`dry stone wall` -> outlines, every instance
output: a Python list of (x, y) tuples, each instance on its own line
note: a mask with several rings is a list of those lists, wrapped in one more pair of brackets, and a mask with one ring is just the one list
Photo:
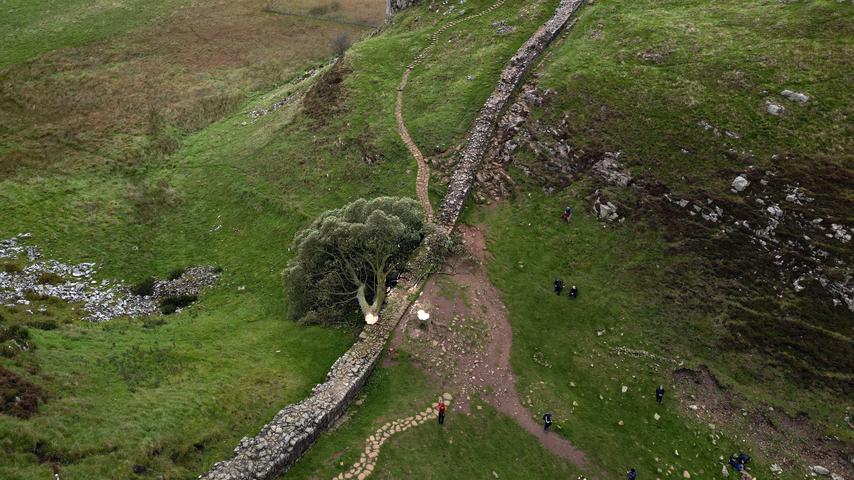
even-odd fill
[(301, 402), (286, 406), (253, 438), (244, 437), (234, 451), (232, 458), (217, 463), (206, 473), (198, 478), (206, 480), (242, 480), (273, 479), (289, 469), (329, 426), (333, 424), (344, 412), (366, 381), (380, 357), (389, 336), (411, 303), (410, 299), (418, 290), (418, 282), (411, 280), (399, 283), (389, 296), (381, 318), (376, 324), (366, 325), (357, 342), (333, 364), (324, 383), (316, 385), (310, 395)]
[(562, 0), (558, 7), (554, 16), (545, 24), (519, 49), (506, 66), (495, 89), (477, 116), (474, 124), (468, 135), (466, 144), (461, 154), (439, 212), (439, 224), (448, 231), (453, 228), (461, 212), (479, 170), (501, 114), (513, 93), (523, 80), (525, 73), (545, 49), (566, 26), (572, 16), (585, 0)]
[[(207, 472), (199, 477), (200, 480), (271, 480), (288, 470), (317, 439), (320, 435), (340, 417), (365, 383), (380, 357), (388, 339), (401, 317), (405, 314), (423, 279), (419, 276), (400, 282), (389, 296), (379, 321), (373, 325), (366, 325), (358, 341), (333, 364), (324, 383), (318, 384), (307, 398), (298, 403), (286, 406), (253, 438), (244, 437), (235, 449), (231, 458), (217, 463)], [(519, 49), (503, 72), (497, 87), (480, 112), (471, 131), (440, 211), (440, 231), (425, 240), (426, 245), (410, 263), (409, 272), (416, 275), (428, 271), (433, 261), (431, 252), (456, 223), (501, 113), (528, 68), (567, 24), (572, 15), (585, 0), (563, 0), (559, 5), (554, 16)], [(388, 0), (389, 11), (393, 13), (412, 4), (415, 0)]]

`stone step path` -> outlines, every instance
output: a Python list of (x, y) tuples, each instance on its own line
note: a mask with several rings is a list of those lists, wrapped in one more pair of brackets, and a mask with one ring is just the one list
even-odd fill
[(430, 169), (423, 155), (412, 139), (405, 124), (402, 111), (403, 107), (403, 93), (412, 71), (425, 60), (428, 54), (437, 44), (440, 36), (449, 29), (463, 22), (477, 18), (492, 12), (503, 5), (506, 0), (498, 0), (497, 2), (479, 13), (456, 19), (442, 26), (431, 35), (431, 42), (418, 53), (415, 58), (407, 67), (398, 86), (395, 111), (395, 115), (401, 139), (417, 163), (418, 169), (416, 180), (416, 192), (419, 202), (426, 213), (428, 222), (433, 222), (433, 209), (429, 199), (428, 191), (430, 174)]
[(437, 419), (437, 412), (438, 400), (443, 400), (449, 407), (453, 398), (451, 394), (445, 393), (429, 407), (411, 416), (386, 423), (367, 439), (365, 448), (358, 461), (346, 472), (341, 473), (333, 478), (333, 480), (364, 480), (374, 472), (382, 445), (394, 435), (400, 433), (429, 421)]

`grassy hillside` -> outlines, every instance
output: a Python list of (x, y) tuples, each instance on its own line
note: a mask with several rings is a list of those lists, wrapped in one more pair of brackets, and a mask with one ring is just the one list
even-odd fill
[[(54, 318), (69, 322), (55, 331), (30, 330), (37, 350), (0, 360), (0, 365), (45, 388), (47, 400), (30, 420), (0, 415), (0, 478), (44, 479), (56, 463), (65, 478), (193, 478), (268, 420), (280, 407), (303, 396), (354, 338), (352, 332), (289, 323), (280, 283), (293, 234), (322, 211), (364, 196), (414, 195), (415, 164), (398, 138), (393, 114), (396, 86), (406, 66), (438, 26), (464, 11), (475, 12), (493, 2), (469, 0), (459, 6), (430, 2), (400, 14), (378, 34), (360, 41), (335, 65), (327, 65), (335, 35), (363, 36), (382, 13), (364, 16), (365, 3), (231, 2), (120, 4), (15, 4), (0, 16), (20, 40), (4, 43), (0, 65), (0, 239), (27, 231), (50, 259), (100, 262), (102, 277), (134, 281), (187, 265), (214, 264), (223, 267), (223, 279), (194, 306), (176, 316), (88, 325), (66, 308), (48, 307)], [(844, 406), (850, 403), (851, 315), (814, 289), (807, 298), (776, 287), (776, 273), (742, 236), (732, 240), (699, 221), (656, 207), (647, 190), (602, 187), (581, 167), (571, 175), (549, 174), (559, 188), (553, 191), (521, 172), (548, 172), (542, 152), (523, 144), (509, 168), (516, 195), (491, 206), (471, 206), (464, 219), (488, 232), (492, 281), (502, 291), (513, 328), (513, 367), (533, 418), (552, 410), (560, 433), (589, 454), (595, 478), (618, 478), (632, 466), (645, 478), (707, 478), (720, 473), (720, 457), (742, 450), (753, 454), (760, 479), (774, 462), (784, 465), (783, 478), (802, 477), (804, 461), (839, 462), (852, 440)], [(541, 90), (552, 89), (528, 121), (544, 143), (561, 136), (587, 159), (614, 150), (634, 176), (694, 202), (710, 198), (735, 214), (748, 211), (750, 202), (728, 190), (736, 172), (779, 168), (784, 178), (808, 187), (825, 217), (852, 226), (850, 96), (852, 5), (833, 1), (662, 2), (618, 0), (585, 5), (574, 28), (554, 46), (535, 71)], [(424, 154), (451, 158), (508, 58), (553, 10), (557, 0), (509, 2), (485, 18), (449, 31), (407, 85), (404, 110), (408, 128)], [(378, 478), (531, 478), (575, 478), (576, 468), (549, 454), (516, 424), (475, 399), (471, 416), (454, 416), (443, 431), (429, 424), (406, 432), (385, 447), (378, 464)], [(425, 408), (440, 391), (403, 353), (377, 371), (348, 420), (316, 445), (286, 478), (329, 478), (353, 464), (368, 435), (386, 421)], [(596, 188), (617, 202), (626, 222), (602, 225), (588, 211)], [(724, 391), (697, 391), (673, 372), (706, 364)], [(549, 289), (555, 275), (580, 286), (581, 296), (573, 303)], [(256, 121), (243, 113), (295, 94), (291, 102)], [(813, 98), (801, 106), (780, 96), (783, 89), (807, 92)], [(664, 406), (655, 406), (652, 394), (659, 383), (669, 386)], [(824, 246), (850, 264), (851, 244)], [(6, 323), (27, 320), (26, 312), (0, 308)], [(577, 207), (569, 226), (558, 221), (566, 204)], [(768, 100), (787, 108), (782, 117), (767, 114)], [(324, 64), (322, 74), (303, 79), (304, 69)], [(818, 430), (791, 428), (789, 414)], [(801, 446), (807, 440), (828, 453), (824, 458)], [(504, 35), (491, 22), (502, 20), (516, 29)], [(430, 188), (437, 198), (444, 188), (437, 174)], [(626, 349), (648, 352), (648, 357), (626, 356)], [(796, 320), (808, 331), (785, 329)], [(803, 367), (822, 361), (820, 372)], [(838, 443), (814, 439), (837, 435)]]

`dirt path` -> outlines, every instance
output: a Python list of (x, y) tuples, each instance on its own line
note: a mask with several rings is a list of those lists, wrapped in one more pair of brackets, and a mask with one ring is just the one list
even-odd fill
[[(459, 227), (470, 257), (452, 259), (448, 264), (448, 273), (435, 275), (427, 284), (422, 295), (395, 331), (391, 348), (405, 347), (423, 368), (429, 372), (444, 389), (456, 392), (457, 400), (453, 410), (461, 412), (468, 411), (468, 404), (472, 395), (477, 395), (511, 418), (540, 441), (545, 448), (583, 468), (588, 464), (585, 455), (557, 433), (546, 433), (537, 419), (542, 412), (536, 412), (535, 416), (524, 406), (516, 388), (516, 378), (510, 366), (512, 330), (500, 292), (492, 285), (484, 266), (488, 254), (482, 232), (475, 228), (463, 225)], [(432, 316), (427, 325), (421, 324), (415, 314), (421, 308)]]
[(428, 222), (433, 222), (433, 209), (429, 199), (428, 191), (430, 175), (430, 169), (423, 155), (411, 137), (405, 123), (402, 111), (403, 107), (403, 94), (411, 73), (426, 57), (430, 50), (435, 47), (441, 34), (447, 30), (461, 23), (487, 14), (502, 6), (506, 0), (498, 0), (497, 2), (479, 13), (457, 19), (444, 25), (431, 35), (431, 41), (429, 45), (422, 49), (413, 61), (407, 67), (398, 86), (396, 99), (395, 116), (401, 139), (417, 162), (418, 170), (416, 181), (416, 191), (418, 199), (427, 216)]

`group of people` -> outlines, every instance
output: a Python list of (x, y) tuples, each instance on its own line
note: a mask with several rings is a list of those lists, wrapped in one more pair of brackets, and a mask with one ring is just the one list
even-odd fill
[[(750, 457), (743, 453), (731, 456), (729, 460), (730, 465), (738, 472), (743, 472), (747, 463), (750, 461)], [(438, 414), (438, 421), (440, 425), (444, 424), (446, 409), (446, 404), (441, 399), (437, 406)], [(553, 413), (547, 412), (542, 416), (544, 431), (549, 432), (553, 423)], [(565, 288), (565, 284), (562, 279), (556, 278), (554, 282), (554, 290), (556, 295), (560, 296)], [(664, 385), (659, 385), (655, 391), (656, 404), (662, 404), (665, 393)], [(568, 206), (563, 212), (562, 221), (567, 222), (572, 218), (572, 208)], [(635, 468), (631, 468), (627, 473), (627, 480), (637, 480), (638, 474)], [(578, 295), (578, 289), (576, 285), (572, 285), (569, 291), (569, 295), (571, 299), (576, 299)]]
[[(560, 278), (556, 278), (554, 282), (554, 290), (557, 295), (560, 296), (565, 287), (565, 283)], [(578, 295), (578, 289), (576, 285), (572, 285), (569, 291), (569, 295), (571, 299), (576, 299)]]

